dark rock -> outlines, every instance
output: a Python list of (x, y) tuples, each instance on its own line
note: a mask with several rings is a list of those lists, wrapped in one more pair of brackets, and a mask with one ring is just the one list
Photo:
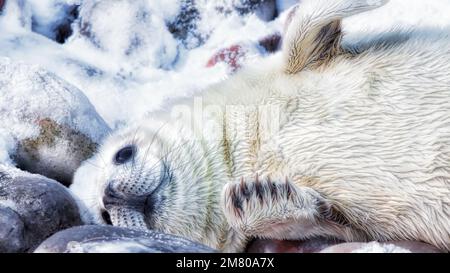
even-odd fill
[(399, 241), (395, 241), (383, 243), (375, 242), (367, 243), (361, 242), (345, 243), (336, 239), (316, 238), (304, 241), (293, 241), (267, 240), (257, 239), (250, 243), (247, 249), (247, 252), (252, 253), (331, 253), (351, 253), (355, 252), (368, 253), (437, 253), (443, 252), (431, 245), (419, 242)]
[(54, 27), (54, 40), (57, 42), (62, 44), (65, 43), (68, 38), (73, 34), (73, 30), (72, 25), (79, 15), (79, 11), (78, 10), (79, 6), (78, 5), (74, 5), (69, 7), (66, 15), (62, 21)]
[(236, 12), (240, 15), (246, 15), (252, 13), (256, 14), (260, 19), (266, 21), (270, 21), (274, 19), (278, 15), (277, 11), (276, 2), (275, 0), (237, 0), (235, 1), (224, 1), (223, 3), (217, 4), (216, 9), (219, 13), (227, 14), (231, 14)]
[(266, 21), (270, 21), (274, 19), (277, 15), (276, 0), (239, 0), (234, 2), (235, 9), (241, 14), (255, 13), (260, 19)]
[(413, 253), (442, 253), (444, 252), (440, 250), (432, 245), (420, 242), (397, 241), (396, 241), (392, 242), (386, 243), (383, 244), (392, 244), (401, 248), (407, 249)]
[(0, 252), (25, 252), (34, 250), (41, 242), (53, 234), (64, 229), (82, 224), (77, 206), (74, 200), (66, 188), (57, 182), (38, 175), (34, 175), (23, 172), (12, 167), (0, 166)]
[(268, 53), (273, 53), (278, 51), (281, 47), (281, 36), (278, 32), (277, 34), (273, 34), (269, 36), (263, 38), (257, 43)]
[[(191, 49), (202, 45), (208, 38), (208, 34), (201, 33), (198, 28), (199, 21), (203, 18), (197, 6), (195, 0), (180, 0), (180, 11), (175, 18), (167, 23), (168, 28), (175, 38), (181, 41), (186, 48)], [(241, 15), (246, 15), (254, 12), (261, 20), (269, 21), (273, 19), (277, 16), (275, 0), (239, 0), (237, 1), (224, 1), (216, 4), (215, 9), (216, 13), (228, 15), (237, 13)]]
[(6, 1), (4, 0), (0, 0), (0, 12), (1, 12), (4, 6)]
[(6, 207), (0, 206), (0, 253), (13, 252), (19, 252), (25, 247), (23, 247), (25, 228), (24, 224), (20, 217), (13, 209)]
[(68, 3), (64, 0), (53, 0), (42, 3), (38, 3), (34, 1), (15, 1), (22, 5), (21, 9), (27, 16), (27, 17), (30, 22), (29, 26), (31, 27), (32, 31), (59, 43), (63, 43), (73, 34), (72, 24), (78, 17), (78, 5)]
[(107, 226), (81, 226), (65, 230), (58, 233), (49, 238), (38, 247), (35, 252), (40, 253), (106, 253), (166, 253), (207, 253), (216, 252), (213, 249), (177, 236), (164, 234), (152, 231), (144, 232), (119, 227)]

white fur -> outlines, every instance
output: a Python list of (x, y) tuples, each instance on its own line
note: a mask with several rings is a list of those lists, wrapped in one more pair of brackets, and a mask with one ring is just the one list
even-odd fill
[[(450, 40), (445, 34), (436, 38), (412, 37), (405, 41), (377, 45), (373, 42), (356, 50), (354, 54), (341, 54), (318, 68), (308, 68), (302, 64), (302, 70), (295, 74), (286, 74), (286, 64), (293, 58), (309, 59), (308, 50), (286, 55), (287, 44), (284, 53), (277, 54), (241, 71), (226, 81), (205, 91), (202, 98), (203, 106), (222, 110), (231, 105), (245, 105), (244, 112), (232, 110), (202, 120), (194, 126), (185, 121), (174, 121), (167, 115), (157, 114), (142, 127), (131, 128), (113, 135), (105, 144), (98, 156), (104, 161), (96, 181), (101, 193), (107, 183), (118, 180), (137, 185), (155, 184), (158, 179), (133, 179), (123, 174), (131, 166), (114, 166), (111, 162), (115, 152), (125, 144), (136, 143), (139, 149), (151, 149), (150, 158), (138, 156), (137, 162), (144, 163), (143, 169), (131, 168), (130, 174), (140, 177), (161, 162), (161, 156), (168, 155), (165, 160), (174, 166), (174, 191), (166, 190), (161, 194), (171, 199), (156, 215), (157, 219), (152, 228), (186, 236), (224, 250), (241, 250), (248, 237), (230, 229), (219, 206), (219, 193), (226, 183), (259, 173), (287, 177), (297, 186), (309, 188), (323, 196), (351, 221), (353, 229), (343, 228), (332, 233), (330, 227), (317, 227), (311, 234), (340, 236), (348, 241), (361, 239), (361, 230), (368, 240), (415, 240), (430, 243), (442, 249), (450, 250), (450, 74)], [(269, 121), (280, 125), (274, 133), (262, 125), (263, 112), (255, 110), (261, 106), (275, 106), (279, 115)], [(204, 138), (198, 138), (198, 129), (212, 121), (222, 125), (222, 130), (206, 129), (201, 131)], [(326, 1), (318, 1), (313, 14), (321, 14), (320, 9), (327, 10)], [(362, 1), (334, 1), (347, 8)], [(286, 44), (299, 42), (298, 35), (288, 36)], [(299, 238), (306, 237), (300, 226), (295, 231)], [(97, 211), (101, 204), (98, 197), (93, 209)], [(155, 135), (159, 140), (150, 144)], [(309, 6), (313, 1), (304, 0)], [(277, 233), (275, 237), (287, 237)]]

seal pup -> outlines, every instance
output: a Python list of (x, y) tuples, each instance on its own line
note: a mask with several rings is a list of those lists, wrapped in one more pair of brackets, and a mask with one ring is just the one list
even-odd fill
[(280, 239), (306, 239), (319, 236), (337, 238), (348, 242), (406, 240), (426, 242), (446, 251), (450, 251), (450, 73), (450, 38), (431, 39), (418, 37), (387, 43), (368, 44), (362, 50), (342, 46), (341, 19), (380, 7), (388, 1), (377, 0), (305, 0), (291, 13), (281, 52), (243, 69), (223, 82), (210, 87), (197, 99), (178, 101), (137, 126), (118, 131), (105, 141), (96, 157), (77, 172), (72, 189), (87, 212), (85, 221), (142, 229), (151, 229), (184, 236), (223, 251), (243, 251), (247, 242), (254, 237)]

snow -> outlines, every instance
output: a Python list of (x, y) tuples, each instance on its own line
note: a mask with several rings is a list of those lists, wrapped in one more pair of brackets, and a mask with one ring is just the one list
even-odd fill
[(39, 128), (38, 124), (41, 119), (50, 119), (56, 123), (69, 125), (73, 129), (83, 133), (89, 137), (94, 141), (99, 142), (105, 135), (107, 126), (95, 111), (95, 109), (81, 91), (76, 88), (57, 76), (35, 65), (30, 65), (19, 62), (14, 62), (7, 58), (0, 57), (0, 108), (0, 128), (3, 128), (4, 134), (8, 135), (12, 138), (19, 140), (35, 136), (39, 133)]
[[(0, 41), (1, 55), (33, 64), (38, 64), (84, 91), (97, 110), (112, 128), (141, 118), (149, 112), (158, 108), (166, 99), (189, 95), (207, 86), (224, 78), (228, 72), (226, 66), (219, 66), (212, 68), (205, 67), (208, 60), (215, 52), (225, 46), (244, 41), (256, 41), (266, 35), (273, 33), (280, 24), (273, 22), (267, 23), (251, 15), (241, 17), (236, 14), (226, 15), (220, 14), (214, 7), (213, 1), (198, 1), (199, 10), (202, 15), (197, 24), (198, 31), (205, 37), (210, 37), (202, 46), (191, 49), (185, 47), (182, 42), (174, 39), (166, 26), (166, 22), (172, 20), (177, 14), (180, 8), (179, 1), (173, 0), (161, 2), (156, 0), (120, 1), (83, 1), (80, 10), (80, 20), (74, 23), (74, 33), (64, 45), (47, 38), (52, 36), (51, 31), (58, 22), (58, 17), (66, 12), (61, 10), (62, 4), (73, 4), (78, 1), (51, 0), (41, 1), (22, 1), (7, 1), (3, 14), (0, 18)], [(32, 30), (31, 18), (37, 18), (39, 28)], [(51, 7), (58, 7), (50, 11)]]
[(0, 165), (3, 164), (11, 164), (11, 160), (9, 156), (10, 153), (13, 149), (13, 140), (9, 134), (8, 134), (4, 128), (0, 128)]
[[(8, 0), (0, 15), (0, 57), (8, 57), (12, 63), (20, 62), (37, 65), (83, 92), (86, 97), (111, 128), (117, 128), (141, 119), (153, 111), (159, 109), (168, 100), (191, 95), (227, 77), (231, 70), (226, 64), (220, 63), (212, 67), (205, 67), (209, 59), (220, 50), (238, 44), (246, 48), (246, 63), (265, 55), (258, 46), (258, 41), (266, 36), (283, 32), (283, 22), (289, 8), (298, 1), (292, 0), (277, 0), (276, 5), (280, 15), (272, 22), (251, 13), (243, 14), (235, 9), (243, 0), (221, 0), (217, 1), (201, 0), (122, 0), (118, 1), (96, 0)], [(345, 43), (351, 43), (378, 34), (395, 27), (405, 29), (414, 27), (426, 31), (439, 27), (450, 27), (450, 0), (423, 1), (419, 0), (392, 0), (386, 7), (349, 18), (344, 21)], [(73, 34), (62, 44), (55, 41), (60, 26), (71, 22), (74, 10), (80, 4), (78, 19), (72, 22)], [(5, 151), (11, 148), (5, 132), (0, 132), (0, 162), (9, 161)], [(10, 99), (31, 98), (26, 96), (30, 92), (17, 92), (9, 94)], [(171, 26), (177, 33), (172, 34), (167, 26), (174, 22), (180, 25)], [(180, 16), (180, 11), (189, 11), (185, 17)], [(188, 33), (182, 33), (183, 27), (189, 29)], [(0, 105), (6, 102), (3, 96)], [(23, 134), (31, 133), (28, 128)]]

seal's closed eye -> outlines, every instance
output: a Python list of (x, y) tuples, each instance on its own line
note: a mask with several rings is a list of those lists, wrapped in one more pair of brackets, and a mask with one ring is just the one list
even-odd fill
[(132, 159), (135, 153), (136, 148), (135, 147), (136, 146), (131, 146), (127, 146), (119, 150), (116, 154), (114, 158), (114, 162), (119, 165), (121, 164), (125, 164), (126, 163)]

